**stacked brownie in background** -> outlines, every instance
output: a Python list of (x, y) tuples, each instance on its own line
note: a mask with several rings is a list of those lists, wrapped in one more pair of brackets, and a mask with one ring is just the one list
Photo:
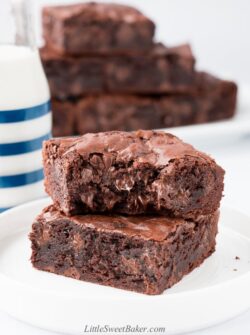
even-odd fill
[(235, 112), (237, 87), (233, 82), (218, 79), (206, 73), (195, 71), (195, 59), (188, 44), (170, 48), (154, 41), (155, 24), (137, 10), (131, 7), (115, 4), (93, 3), (85, 3), (75, 5), (46, 7), (43, 10), (43, 30), (45, 45), (41, 50), (41, 56), (45, 71), (49, 81), (52, 97), (52, 105), (54, 121), (54, 136), (60, 136), (112, 130), (123, 130), (128, 131), (140, 128), (149, 129), (201, 123), (225, 119), (233, 116)]
[(159, 294), (176, 283), (185, 275), (201, 264), (215, 250), (219, 213), (218, 211), (223, 190), (224, 170), (212, 159), (169, 133), (149, 131), (125, 132), (88, 133), (80, 137), (56, 138), (44, 142), (43, 155), (46, 191), (51, 197), (54, 203), (45, 209), (35, 220), (30, 237), (32, 244), (32, 263), (35, 268), (78, 279), (148, 294)]

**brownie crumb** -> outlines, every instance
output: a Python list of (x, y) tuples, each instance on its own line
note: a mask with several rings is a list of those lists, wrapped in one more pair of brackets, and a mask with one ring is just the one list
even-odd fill
[(236, 256), (235, 255), (235, 260), (240, 260), (240, 257)]

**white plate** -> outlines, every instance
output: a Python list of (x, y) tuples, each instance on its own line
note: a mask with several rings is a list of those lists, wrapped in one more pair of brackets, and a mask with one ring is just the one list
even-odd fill
[[(33, 269), (29, 261), (30, 253), (30, 244), (27, 236), (34, 218), (50, 200), (42, 199), (10, 210), (0, 215), (0, 308), (16, 318), (39, 327), (70, 334), (83, 334), (85, 326), (98, 325), (122, 326), (165, 327), (166, 333), (170, 334), (190, 331), (209, 326), (224, 321), (241, 313), (250, 307), (250, 218), (232, 210), (222, 209), (220, 224), (220, 232), (218, 238), (217, 251), (200, 267), (187, 276), (179, 283), (160, 296), (149, 296), (79, 281), (62, 277)], [(240, 259), (234, 259), (237, 255)]]

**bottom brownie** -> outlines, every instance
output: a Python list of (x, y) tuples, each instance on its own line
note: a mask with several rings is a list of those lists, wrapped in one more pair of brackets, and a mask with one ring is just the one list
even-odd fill
[(52, 206), (48, 206), (35, 220), (30, 237), (32, 244), (32, 255), (31, 260), (34, 267), (38, 269), (86, 281), (149, 294), (159, 294), (176, 283), (185, 275), (201, 264), (215, 249), (218, 220), (219, 216), (218, 212), (208, 216), (199, 216), (196, 220), (172, 219), (166, 217), (146, 216), (120, 216), (90, 215), (66, 217)]

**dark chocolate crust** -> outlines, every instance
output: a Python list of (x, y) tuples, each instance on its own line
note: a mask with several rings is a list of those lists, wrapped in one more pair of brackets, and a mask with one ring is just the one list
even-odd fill
[(189, 45), (182, 45), (178, 47), (171, 48), (167, 48), (160, 44), (155, 44), (149, 52), (138, 54), (128, 54), (120, 56), (109, 56), (77, 57), (61, 56), (50, 50), (46, 47), (40, 50), (41, 57), (46, 75), (48, 79), (52, 96), (59, 99), (65, 99), (69, 97), (77, 97), (85, 94), (110, 92), (113, 93), (122, 93), (151, 94), (185, 92), (192, 90), (195, 79), (193, 68), (195, 62)]
[(98, 3), (91, 2), (64, 6), (51, 6), (43, 8), (42, 17), (44, 40), (51, 46), (59, 52), (77, 55), (89, 53), (99, 53), (103, 54), (112, 52), (116, 53), (126, 52), (132, 49), (147, 50), (152, 46), (155, 27), (154, 23), (137, 10), (131, 7), (122, 5)]
[(38, 216), (33, 225), (30, 237), (32, 244), (32, 255), (31, 260), (34, 267), (40, 270), (47, 271), (77, 279), (152, 295), (159, 294), (179, 281), (185, 275), (201, 264), (215, 249), (215, 239), (217, 232), (218, 212), (205, 216), (198, 217), (194, 220), (172, 219), (165, 217), (133, 217), (90, 215), (67, 217), (57, 211), (54, 207), (50, 206), (44, 210), (42, 214)]
[(182, 217), (193, 217), (199, 214), (210, 214), (218, 209), (222, 194), (224, 170), (216, 164), (214, 160), (206, 155), (196, 150), (191, 145), (186, 144), (176, 137), (168, 133), (149, 131), (139, 131), (130, 133), (114, 131), (105, 133), (87, 134), (80, 137), (52, 139), (44, 142), (43, 155), (46, 191), (52, 198), (56, 207), (67, 215), (102, 212), (110, 212), (128, 214), (163, 213), (169, 216)]

